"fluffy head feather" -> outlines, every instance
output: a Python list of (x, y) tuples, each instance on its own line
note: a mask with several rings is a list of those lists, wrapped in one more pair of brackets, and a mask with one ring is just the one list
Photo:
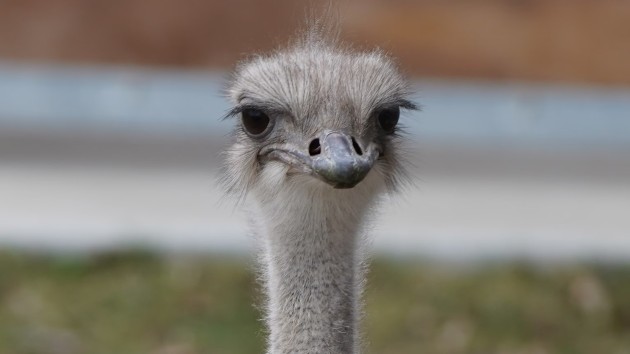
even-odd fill
[[(376, 141), (384, 150), (370, 174), (380, 174), (383, 182), (389, 190), (393, 190), (405, 176), (399, 149), (399, 131), (385, 135), (378, 128), (377, 117), (380, 110), (391, 107), (399, 107), (403, 109), (415, 109), (415, 105), (408, 99), (409, 88), (393, 61), (381, 51), (356, 51), (339, 43), (333, 30), (326, 30), (319, 26), (314, 26), (289, 47), (266, 55), (258, 55), (238, 65), (228, 89), (229, 98), (234, 107), (228, 115), (238, 118), (243, 110), (252, 107), (262, 110), (269, 116), (273, 125), (271, 133), (263, 139), (254, 139), (245, 132), (240, 122), (236, 124), (233, 146), (226, 152), (224, 183), (229, 192), (245, 194), (253, 188), (260, 191), (273, 190), (298, 177), (291, 174), (288, 167), (282, 168), (275, 166), (274, 178), (275, 184), (270, 184), (269, 178), (262, 178), (265, 169), (274, 165), (261, 162), (259, 156), (260, 150), (268, 144), (298, 143), (306, 152), (310, 142), (325, 130), (341, 131), (353, 136), (361, 147)], [(315, 184), (321, 188), (333, 188), (316, 179)]]

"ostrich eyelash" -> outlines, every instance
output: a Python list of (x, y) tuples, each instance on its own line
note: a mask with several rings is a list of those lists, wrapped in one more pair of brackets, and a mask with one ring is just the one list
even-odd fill
[(397, 103), (399, 107), (404, 109), (412, 111), (416, 111), (421, 109), (422, 108), (410, 100), (404, 99), (399, 99)]
[(240, 104), (236, 106), (231, 109), (223, 116), (222, 120), (226, 120), (236, 116), (248, 109), (252, 109), (259, 110), (265, 113), (270, 116), (282, 114), (286, 113), (286, 110), (278, 107), (271, 104), (258, 103), (254, 104), (248, 104)]
[(403, 109), (411, 111), (415, 111), (420, 109), (420, 107), (413, 102), (407, 99), (401, 98), (402, 99), (397, 99), (389, 103), (383, 105), (380, 109), (390, 107), (398, 107), (401, 109)]
[(244, 104), (245, 105), (240, 105), (236, 106), (231, 109), (223, 116), (222, 120), (226, 120), (230, 118), (234, 117), (238, 115), (247, 109), (257, 109), (265, 111), (263, 108), (258, 105)]

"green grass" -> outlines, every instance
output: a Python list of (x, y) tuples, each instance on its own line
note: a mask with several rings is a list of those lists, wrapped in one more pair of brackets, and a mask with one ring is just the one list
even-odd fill
[[(0, 354), (72, 353), (241, 354), (264, 352), (264, 330), (260, 321), (261, 313), (254, 304), (261, 304), (261, 295), (246, 261), (236, 259), (204, 257), (161, 257), (150, 253), (136, 252), (116, 253), (87, 257), (45, 257), (4, 252), (0, 254)], [(366, 295), (366, 316), (364, 330), (369, 353), (391, 354), (422, 353), (572, 354), (589, 353), (630, 354), (630, 266), (579, 266), (543, 269), (520, 264), (498, 264), (471, 268), (378, 259), (372, 265)]]

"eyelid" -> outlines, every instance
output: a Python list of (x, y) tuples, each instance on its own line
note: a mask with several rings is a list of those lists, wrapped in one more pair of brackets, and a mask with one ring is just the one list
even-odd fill
[(246, 103), (237, 105), (227, 112), (223, 119), (226, 119), (237, 116), (245, 110), (250, 109), (259, 110), (265, 113), (272, 119), (276, 117), (283, 116), (287, 116), (291, 121), (291, 122), (295, 123), (295, 118), (291, 112), (281, 108), (275, 106), (262, 104), (258, 103)]
[(225, 115), (223, 119), (227, 119), (228, 118), (233, 117), (241, 113), (245, 110), (249, 109), (253, 109), (260, 110), (266, 113), (266, 110), (259, 107), (259, 106), (248, 104), (241, 104), (234, 107), (228, 111)]
[(384, 110), (391, 109), (395, 109), (397, 108), (401, 110), (415, 111), (420, 109), (416, 104), (409, 100), (405, 99), (401, 99), (391, 102), (385, 103), (376, 107), (371, 113), (371, 115), (375, 115)]

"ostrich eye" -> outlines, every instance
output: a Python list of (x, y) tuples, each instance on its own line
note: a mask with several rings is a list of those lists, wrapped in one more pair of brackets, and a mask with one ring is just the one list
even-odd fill
[(261, 110), (248, 108), (242, 111), (242, 123), (244, 128), (247, 133), (254, 137), (259, 137), (263, 135), (267, 130), (270, 124), (270, 118), (263, 112)]
[(393, 133), (398, 122), (400, 114), (400, 110), (399, 106), (394, 108), (390, 108), (384, 109), (378, 113), (378, 122), (382, 130), (388, 133)]

